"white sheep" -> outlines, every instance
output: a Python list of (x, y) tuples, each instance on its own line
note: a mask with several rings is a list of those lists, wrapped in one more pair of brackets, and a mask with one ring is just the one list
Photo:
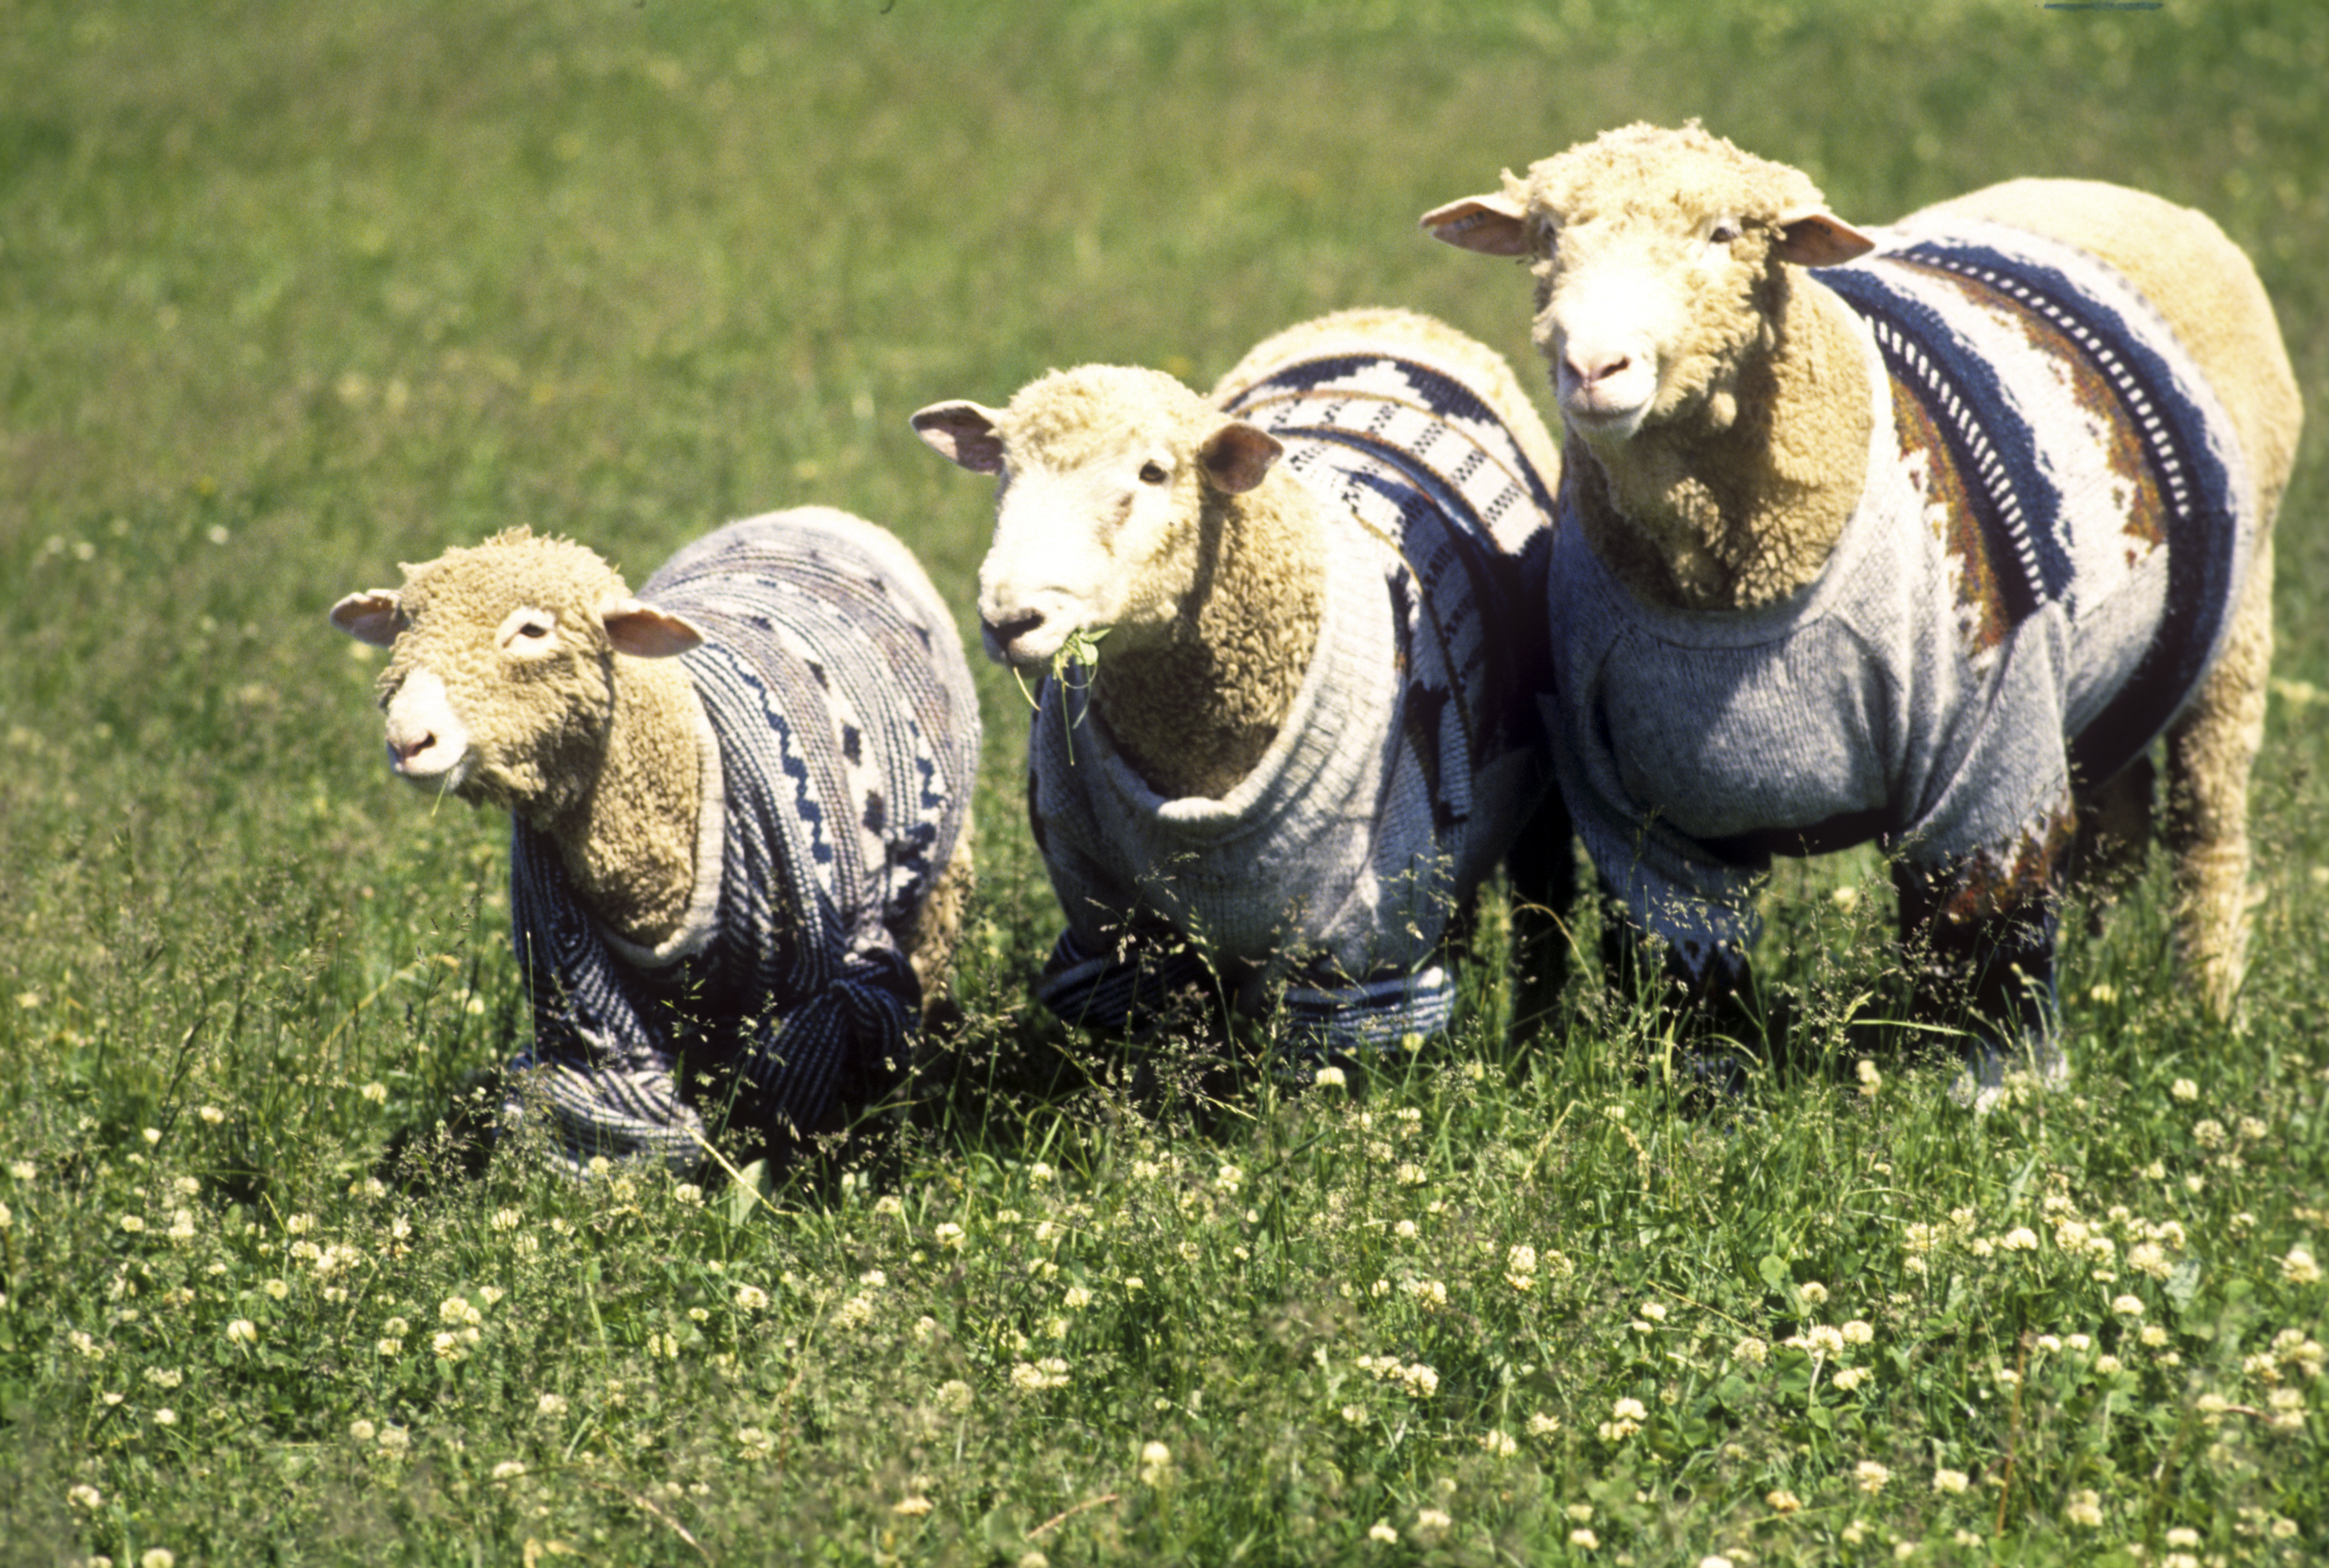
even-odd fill
[(633, 597), (616, 571), (589, 548), (515, 530), (406, 570), (404, 588), (349, 595), (330, 614), (342, 631), (392, 652), (379, 685), (391, 770), (420, 787), (511, 812), (513, 939), (533, 1001), (534, 1043), (515, 1065), (504, 1121), (546, 1105), (553, 1146), (576, 1169), (593, 1156), (651, 1155), (684, 1172), (698, 1164), (708, 1107), (786, 1153), (897, 1084), (925, 1003), (940, 996), (970, 875), (969, 811), (979, 734), (976, 699), (953, 619), (905, 546), (876, 526), (831, 508), (803, 508), (734, 522), (681, 549)]
[[(1255, 348), (1208, 400), (1157, 371), (1093, 365), (1051, 374), (1020, 390), (1004, 410), (953, 401), (919, 410), (912, 424), (934, 448), (966, 468), (1000, 476), (995, 538), (979, 578), (988, 653), (1032, 674), (1080, 638), (1106, 634), (1090, 681), (1046, 679), (1031, 730), (1032, 819), (1068, 925), (1038, 988), (1044, 1003), (1070, 1021), (1117, 1026), (1140, 1016), (1176, 986), (1211, 972), (1249, 1016), (1281, 1000), (1304, 1050), (1354, 1051), (1444, 1028), (1454, 1003), (1442, 938), (1550, 793), (1534, 704), (1542, 662), (1530, 628), (1542, 589), (1557, 448), (1503, 359), (1439, 323), (1400, 311), (1346, 312), (1294, 327)], [(1551, 882), (1566, 871), (1569, 836), (1556, 802), (1541, 827)]]
[(1753, 926), (1749, 895), (1770, 857), (1874, 840), (1898, 852), (1904, 936), (1930, 946), (1924, 1000), (1965, 982), (1981, 1018), (1966, 1089), (1987, 1101), (2016, 1057), (2057, 1079), (2068, 1070), (2051, 1037), (2052, 926), (2073, 827), (2131, 804), (2147, 820), (2150, 744), (2166, 735), (2181, 945), (2211, 1008), (2228, 1013), (2243, 975), (2247, 783), (2260, 740), (2270, 649), (2271, 524), (2293, 461), (2301, 403), (2270, 306), (2249, 263), (2206, 217), (2145, 194), (2088, 181), (2019, 180), (1966, 195), (1866, 234), (1836, 218), (1801, 172), (1749, 155), (1696, 127), (1618, 129), (1423, 217), (1426, 229), (1461, 248), (1532, 260), (1536, 343), (1548, 361), (1571, 439), (1550, 597), (1561, 781), (1595, 860), (1698, 988), (1736, 983)]

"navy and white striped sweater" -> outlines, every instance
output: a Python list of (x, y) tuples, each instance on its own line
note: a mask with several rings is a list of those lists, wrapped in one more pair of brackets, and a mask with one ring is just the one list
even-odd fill
[(901, 1073), (922, 999), (899, 939), (956, 847), (971, 800), (979, 738), (976, 700), (953, 619), (911, 555), (892, 535), (837, 510), (807, 507), (731, 523), (680, 550), (639, 589), (639, 596), (700, 626), (706, 641), (682, 657), (702, 707), (704, 787), (694, 906), (684, 932), (651, 953), (611, 936), (576, 897), (554, 840), (519, 821), (512, 842), (513, 936), (533, 1003), (535, 1041), (514, 1065), (509, 1117), (538, 1103), (551, 1113), (552, 1147), (576, 1167), (594, 1155), (657, 1157), (680, 1172), (697, 1165), (703, 1122), (687, 1085), (731, 1071), (778, 1132), (813, 1131), (834, 1102), (872, 1099)]
[(2072, 826), (2071, 783), (2100, 784), (2145, 751), (2192, 695), (2223, 639), (2257, 541), (2257, 506), (2227, 414), (2164, 320), (2117, 272), (2077, 249), (1994, 224), (1909, 220), (1858, 262), (1810, 273), (1863, 320), (1874, 416), (1865, 492), (1817, 580), (1782, 604), (1730, 615), (1666, 612), (1642, 606), (1608, 575), (1574, 526), (1562, 529), (1551, 575), (1556, 693), (1550, 715), (1565, 795), (1596, 864), (1694, 972), (1714, 945), (1752, 942), (1752, 889), (1773, 852), (1815, 852), (1873, 840), (1903, 854), (1919, 912), (1985, 920), (2017, 911), (2043, 919)]
[(1250, 994), (1278, 997), (1307, 1043), (1345, 1052), (1446, 1027), (1455, 986), (1438, 961), (1444, 934), (1551, 786), (1533, 699), (1543, 682), (1542, 638), (1532, 624), (1542, 596), (1552, 497), (1519, 445), (1478, 394), (1441, 370), (1390, 355), (1333, 354), (1287, 365), (1240, 392), (1226, 409), (1279, 438), (1287, 468), (1325, 501), (1326, 587), (1317, 649), (1274, 743), (1226, 800), (1160, 798), (1082, 714), (1082, 695), (1047, 680), (1031, 728), (1032, 818), (1068, 924), (1037, 990), (1045, 1005), (1070, 1022), (1118, 1027), (1210, 968)]

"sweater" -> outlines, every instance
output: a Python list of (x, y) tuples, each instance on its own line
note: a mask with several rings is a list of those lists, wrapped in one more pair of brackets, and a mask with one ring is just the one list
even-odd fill
[(1250, 1003), (1275, 996), (1305, 1046), (1348, 1052), (1445, 1028), (1456, 992), (1438, 955), (1447, 931), (1550, 785), (1533, 697), (1543, 682), (1542, 640), (1529, 624), (1542, 595), (1551, 497), (1511, 434), (1471, 389), (1435, 368), (1391, 356), (1338, 354), (1287, 365), (1243, 390), (1226, 408), (1282, 441), (1284, 465), (1324, 502), (1325, 577), (1317, 643), (1285, 719), (1260, 761), (1225, 798), (1161, 799), (1088, 717), (1083, 684), (1046, 679), (1031, 727), (1031, 817), (1068, 923), (1037, 989), (1042, 1001), (1070, 1023), (1123, 1027), (1183, 985), (1221, 980)]
[(816, 507), (733, 522), (680, 550), (639, 590), (642, 599), (693, 622), (706, 640), (682, 657), (698, 700), (703, 788), (693, 902), (680, 932), (649, 950), (606, 930), (574, 893), (554, 840), (520, 821), (513, 826), (513, 939), (533, 1003), (534, 1041), (515, 1064), (505, 1118), (521, 1122), (533, 1105), (547, 1111), (552, 1151), (578, 1170), (591, 1156), (646, 1156), (689, 1172), (700, 1160), (705, 1097), (739, 1094), (781, 1139), (816, 1131), (837, 1103), (872, 1100), (900, 1075), (921, 996), (900, 938), (954, 849), (971, 800), (979, 737), (976, 700), (952, 617), (908, 550), (886, 531), (839, 512)]
[(2228, 627), (2258, 536), (2257, 504), (2226, 412), (2157, 312), (2096, 257), (2034, 234), (1992, 224), (1909, 220), (1858, 262), (1810, 274), (1861, 318), (1874, 414), (1864, 491), (1819, 577), (1787, 601), (1737, 614), (1671, 612), (1639, 604), (1605, 569), (1574, 525), (1561, 528), (1550, 573), (1555, 691), (1547, 707), (1562, 789), (1596, 866), (1694, 975), (1716, 949), (1752, 944), (1754, 890), (1773, 853), (1817, 853), (1873, 840), (1906, 861), (1919, 911), (1985, 919), (2048, 909), (2073, 823), (2072, 786), (2102, 783), (2147, 749), (2198, 688)]

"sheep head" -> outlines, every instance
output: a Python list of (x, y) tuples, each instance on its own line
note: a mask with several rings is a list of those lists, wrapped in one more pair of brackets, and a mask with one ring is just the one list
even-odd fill
[(1532, 337), (1544, 358), (1569, 427), (1597, 448), (1626, 441), (1645, 427), (1696, 416), (1718, 430), (1735, 420), (1740, 368), (1770, 347), (1786, 288), (1785, 264), (1820, 268), (1849, 260), (1872, 249), (1873, 241), (1828, 211), (1819, 191), (1801, 171), (1749, 155), (1693, 123), (1678, 130), (1636, 124), (1532, 164), (1525, 181), (1505, 172), (1501, 192), (1452, 202), (1423, 215), (1422, 227), (1447, 242), (1486, 254), (1530, 258), (1537, 286)]
[(963, 400), (931, 405), (911, 418), (925, 442), (966, 469), (997, 475), (996, 520), (992, 546), (981, 568), (979, 605), (984, 643), (991, 658), (1027, 671), (1045, 666), (1077, 633), (1113, 632), (1108, 652), (1134, 651), (1165, 641), (1201, 577), (1205, 519), (1232, 497), (1258, 486), (1283, 449), (1274, 437), (1227, 417), (1171, 377), (1146, 369), (1088, 366), (1049, 374), (1025, 387), (1000, 411)]
[(619, 575), (592, 550), (570, 541), (536, 538), (521, 527), (470, 549), (455, 548), (423, 566), (406, 565), (403, 588), (352, 593), (331, 610), (332, 624), (359, 640), (392, 652), (377, 688), (391, 771), (421, 788), (503, 808), (545, 826), (588, 796), (596, 780), (615, 711), (615, 654), (665, 658), (702, 641), (695, 626), (631, 597)]

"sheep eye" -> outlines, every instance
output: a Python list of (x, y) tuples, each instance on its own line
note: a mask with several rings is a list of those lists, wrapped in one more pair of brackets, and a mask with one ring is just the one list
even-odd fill
[(1139, 471), (1138, 477), (1143, 484), (1152, 485), (1163, 484), (1167, 480), (1167, 474), (1164, 467), (1155, 462), (1152, 461), (1144, 464)]
[(1710, 244), (1727, 245), (1734, 241), (1740, 237), (1740, 228), (1737, 221), (1726, 219), (1717, 221), (1711, 229), (1708, 238)]
[(546, 653), (554, 643), (556, 616), (533, 606), (523, 606), (511, 613), (503, 622), (496, 637), (497, 643), (507, 652), (528, 655)]

